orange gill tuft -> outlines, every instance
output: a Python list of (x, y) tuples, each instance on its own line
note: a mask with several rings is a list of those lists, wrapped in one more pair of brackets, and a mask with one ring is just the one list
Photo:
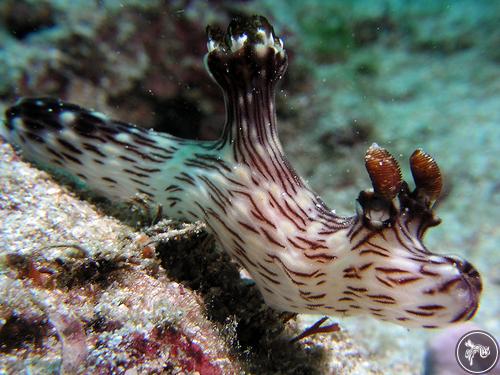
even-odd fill
[(371, 180), (375, 193), (386, 199), (391, 200), (395, 198), (400, 190), (403, 181), (401, 171), (398, 163), (394, 157), (385, 149), (374, 143), (367, 151), (365, 155), (365, 165)]
[(414, 181), (417, 189), (426, 195), (430, 201), (435, 201), (440, 195), (442, 188), (442, 178), (441, 173), (436, 161), (428, 154), (421, 149), (416, 149), (410, 157), (410, 166)]

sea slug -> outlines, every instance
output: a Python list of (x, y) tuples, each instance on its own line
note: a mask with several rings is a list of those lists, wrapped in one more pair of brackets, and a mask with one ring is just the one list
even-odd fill
[(276, 85), (287, 69), (287, 56), (282, 43), (265, 17), (254, 16), (233, 19), (226, 32), (208, 27), (208, 52), (204, 59), (209, 72), (222, 89), (226, 105), (226, 121), (222, 136), (216, 141), (187, 140), (137, 127), (56, 99), (44, 98), (24, 98), (7, 110), (2, 134), (9, 142), (19, 146), (25, 158), (65, 170), (111, 200), (122, 201), (140, 194), (163, 208), (163, 214), (172, 218), (204, 221), (222, 248), (249, 272), (268, 304), (275, 309), (292, 312), (347, 316), (363, 314), (409, 327), (435, 328), (470, 319), (477, 310), (482, 287), (480, 276), (474, 267), (465, 260), (431, 253), (422, 242), (425, 231), (440, 222), (432, 210), (441, 190), (442, 182), (440, 171), (434, 159), (421, 150), (415, 151), (409, 160), (416, 188), (412, 190), (403, 180), (397, 160), (384, 149), (374, 144), (366, 151), (365, 164), (374, 188), (360, 193), (357, 213), (351, 217), (341, 217), (335, 214), (293, 169), (283, 153), (278, 135), (274, 98)]

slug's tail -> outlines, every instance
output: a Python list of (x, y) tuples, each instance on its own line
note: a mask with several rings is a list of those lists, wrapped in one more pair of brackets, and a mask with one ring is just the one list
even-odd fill
[(80, 180), (91, 189), (112, 200), (125, 201), (137, 194), (143, 194), (155, 202), (158, 188), (155, 184), (155, 176), (162, 172), (163, 167), (176, 151), (176, 138), (145, 130), (126, 123), (109, 119), (103, 114), (87, 110), (76, 105), (49, 98), (26, 98), (6, 110), (4, 124), (0, 134), (9, 142), (18, 146), (26, 158), (38, 164), (75, 177)]

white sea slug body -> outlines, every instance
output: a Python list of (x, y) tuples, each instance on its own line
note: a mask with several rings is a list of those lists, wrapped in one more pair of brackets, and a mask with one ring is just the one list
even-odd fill
[(281, 41), (265, 18), (255, 17), (234, 19), (226, 32), (210, 29), (206, 62), (209, 72), (224, 91), (227, 117), (223, 135), (216, 141), (192, 141), (142, 129), (55, 99), (44, 98), (24, 99), (6, 111), (6, 120), (2, 133), (8, 141), (19, 146), (26, 158), (64, 169), (111, 200), (127, 200), (139, 193), (163, 208), (163, 215), (174, 218), (205, 221), (221, 247), (247, 269), (269, 306), (284, 311), (344, 316), (366, 314), (405, 326), (432, 328), (470, 319), (477, 309), (481, 290), (480, 276), (473, 266), (461, 259), (433, 254), (421, 242), (426, 229), (439, 223), (431, 209), (441, 190), (441, 176), (435, 160), (421, 150), (416, 150), (409, 160), (416, 187), (412, 192), (403, 180), (396, 160), (384, 149), (374, 145), (368, 149), (365, 162), (374, 190), (361, 192), (358, 198), (359, 210), (353, 217), (340, 217), (333, 213), (296, 173), (284, 156), (278, 135), (274, 101), (275, 86), (286, 70), (287, 56)]

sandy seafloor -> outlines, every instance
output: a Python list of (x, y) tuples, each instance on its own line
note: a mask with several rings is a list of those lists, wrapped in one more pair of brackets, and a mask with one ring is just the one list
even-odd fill
[[(428, 232), (425, 243), (433, 252), (462, 255), (476, 266), (483, 277), (484, 290), (481, 306), (473, 322), (500, 339), (500, 209), (500, 28), (500, 1), (415, 2), (395, 1), (354, 1), (329, 4), (318, 0), (313, 2), (285, 1), (213, 2), (172, 2), (161, 9), (203, 30), (205, 23), (228, 19), (226, 15), (236, 10), (267, 15), (279, 34), (283, 32), (291, 57), (288, 80), (278, 94), (281, 138), (289, 159), (330, 206), (342, 214), (351, 215), (358, 192), (370, 186), (363, 165), (363, 153), (373, 141), (389, 149), (401, 162), (405, 175), (409, 177), (407, 159), (417, 146), (436, 157), (445, 179), (445, 195), (437, 210), (444, 223)], [(91, 341), (97, 336), (113, 354), (113, 343), (128, 342), (122, 336), (138, 327), (145, 332), (162, 319), (179, 328), (179, 333), (198, 342), (208, 359), (224, 358), (217, 366), (227, 373), (242, 371), (258, 373), (258, 366), (240, 366), (241, 356), (227, 348), (232, 345), (217, 339), (222, 327), (203, 316), (203, 304), (195, 294), (189, 303), (196, 317), (193, 330), (180, 308), (180, 319), (145, 309), (144, 317), (120, 311), (105, 311), (100, 314), (123, 325), (118, 329), (87, 327), (96, 309), (108, 309), (118, 299), (135, 301), (134, 287), (114, 272), (112, 285), (96, 285), (101, 294), (89, 303), (89, 290), (68, 292), (65, 279), (57, 276), (55, 288), (38, 279), (33, 286), (32, 275), (10, 259), (15, 254), (51, 267), (60, 254), (51, 249), (42, 261), (32, 251), (53, 242), (76, 241), (91, 249), (89, 259), (104, 259), (129, 264), (142, 282), (155, 273), (148, 285), (157, 295), (176, 295), (178, 286), (158, 270), (159, 263), (149, 258), (137, 243), (144, 228), (134, 229), (104, 215), (109, 212), (83, 202), (39, 172), (16, 159), (8, 145), (1, 144), (0, 247), (2, 261), (0, 335), (5, 335), (5, 324), (12, 324), (13, 312), (58, 321), (50, 309), (19, 301), (19, 294), (61, 301), (65, 309), (82, 307), (79, 333)], [(119, 16), (134, 2), (67, 2), (56, 0), (42, 2), (49, 10), (40, 12), (42, 31), (35, 30), (21, 39), (10, 32), (21, 22), (10, 17), (15, 1), (7, 1), (0, 6), (0, 41), (1, 105), (3, 109), (20, 95), (49, 94), (90, 105), (124, 118), (130, 105), (132, 121), (140, 120), (145, 111), (125, 98), (139, 88), (166, 97), (191, 95), (203, 115), (221, 118), (212, 101), (203, 98), (204, 89), (183, 87), (180, 81), (166, 88), (154, 86), (156, 76), (149, 71), (155, 61), (133, 36), (143, 30), (134, 24), (143, 12), (161, 18), (156, 1), (142, 2), (137, 18)], [(327, 344), (325, 338), (310, 342), (300, 354), (314, 363), (307, 351), (313, 345), (328, 347), (327, 364), (304, 372), (423, 374), (425, 346), (440, 331), (411, 330), (365, 318), (334, 318), (344, 331)], [(59, 343), (69, 339), (62, 334), (50, 333), (40, 346), (48, 346), (54, 362), (46, 366), (28, 358), (36, 355), (35, 334), (28, 332), (31, 336), (25, 341), (1, 350), (0, 364), (10, 372), (26, 370), (28, 365), (49, 372), (58, 370)], [(116, 72), (103, 74), (104, 80), (87, 66), (96, 57), (87, 51), (68, 53), (65, 35), (77, 34), (107, 58), (103, 66), (116, 68)], [(125, 59), (113, 58), (98, 30), (103, 21), (121, 23), (117, 50), (130, 41)], [(184, 364), (167, 371), (202, 372), (212, 367), (191, 367), (160, 350), (163, 360)], [(186, 33), (178, 33), (170, 48), (182, 56)], [(187, 48), (193, 56), (179, 64), (191, 72), (192, 65), (201, 65), (201, 56)], [(100, 361), (95, 342), (88, 342), (94, 366)], [(299, 323), (308, 326), (318, 317), (300, 316)], [(205, 330), (212, 335), (204, 344), (196, 334)], [(68, 300), (68, 293), (86, 301), (80, 304)], [(75, 55), (85, 62), (75, 68)], [(122, 358), (135, 358), (123, 348)], [(280, 366), (267, 371), (286, 373)], [(123, 341), (109, 336), (119, 331)], [(177, 71), (172, 81), (186, 76)], [(190, 285), (181, 285), (191, 297)]]

